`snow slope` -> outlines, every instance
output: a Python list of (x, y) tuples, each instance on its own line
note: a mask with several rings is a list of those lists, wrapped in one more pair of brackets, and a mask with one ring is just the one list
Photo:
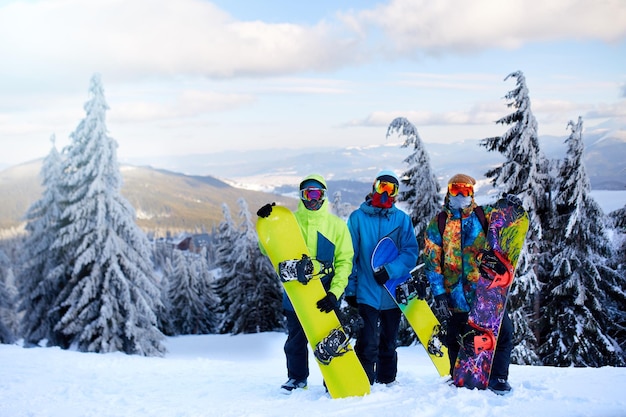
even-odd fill
[(399, 348), (399, 385), (390, 388), (376, 384), (368, 396), (333, 400), (325, 394), (318, 366), (312, 361), (308, 390), (301, 390), (288, 397), (277, 390), (286, 377), (282, 347), (286, 337), (282, 332), (245, 335), (208, 335), (167, 338), (166, 345), (169, 351), (165, 358), (150, 358), (120, 354), (89, 354), (50, 348), (26, 349), (16, 345), (0, 345), (0, 417), (142, 416), (212, 417), (269, 416), (338, 416), (381, 417), (437, 416), (524, 417), (532, 416), (569, 417), (582, 416), (615, 417), (626, 415), (626, 399), (623, 382), (626, 378), (626, 368), (563, 368), (511, 366), (510, 381), (514, 390), (510, 396), (500, 397), (488, 391), (471, 391), (450, 386), (436, 372), (420, 345)]

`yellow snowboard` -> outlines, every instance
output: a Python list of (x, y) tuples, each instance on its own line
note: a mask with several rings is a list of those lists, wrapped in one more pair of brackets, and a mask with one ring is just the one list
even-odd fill
[[(295, 217), (289, 209), (279, 206), (274, 206), (269, 217), (259, 218), (256, 226), (259, 240), (277, 272), (280, 261), (301, 259), (303, 255), (309, 256), (309, 252)], [(323, 313), (317, 308), (316, 303), (325, 296), (326, 292), (320, 280), (314, 278), (305, 285), (297, 280), (283, 282), (284, 287), (311, 346), (314, 351), (318, 343), (334, 330), (342, 327), (335, 312)], [(332, 398), (341, 398), (353, 396), (362, 396), (370, 393), (370, 386), (368, 378), (352, 347), (348, 345), (348, 350), (340, 356), (333, 357), (327, 365), (317, 361), (329, 393)]]
[[(418, 267), (411, 271), (417, 274), (395, 279), (389, 279), (384, 286), (396, 303), (413, 329), (437, 370), (440, 376), (448, 375), (450, 370), (450, 364), (447, 347), (443, 345), (440, 323), (432, 311), (427, 301), (421, 298), (412, 290), (410, 284), (414, 279), (418, 279)], [(377, 245), (372, 255), (371, 262), (372, 269), (375, 269), (397, 258), (399, 253), (394, 241), (389, 237), (384, 237)]]

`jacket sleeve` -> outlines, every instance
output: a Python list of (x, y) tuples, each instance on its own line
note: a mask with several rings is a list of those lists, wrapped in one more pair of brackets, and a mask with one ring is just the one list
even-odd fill
[(386, 264), (385, 267), (390, 278), (401, 278), (408, 275), (412, 269), (416, 266), (418, 257), (418, 246), (413, 227), (409, 216), (404, 214), (403, 212), (398, 212), (401, 213), (399, 225), (400, 232), (399, 239), (399, 255), (395, 260)]
[(349, 281), (345, 291), (346, 296), (355, 296), (356, 294), (358, 282), (358, 271), (359, 241), (358, 227), (355, 226), (356, 218), (355, 212), (348, 219), (347, 225), (350, 235), (353, 248), (353, 257), (352, 268), (349, 277)]
[(335, 252), (334, 263), (335, 273), (330, 285), (329, 291), (333, 293), (338, 300), (340, 298), (349, 282), (349, 277), (352, 271), (352, 266), (354, 251), (351, 236), (348, 228), (345, 222), (339, 218), (336, 218), (335, 235), (334, 244), (335, 242)]
[(438, 225), (437, 216), (435, 216), (426, 228), (424, 238), (424, 249), (423, 258), (425, 266), (425, 274), (429, 281), (433, 297), (446, 293), (445, 292), (443, 272), (441, 266), (441, 258), (443, 255), (443, 240), (440, 234)]

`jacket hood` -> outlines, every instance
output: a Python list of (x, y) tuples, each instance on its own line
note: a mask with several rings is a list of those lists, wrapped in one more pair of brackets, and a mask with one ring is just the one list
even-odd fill
[(314, 173), (307, 176), (308, 177), (303, 178), (299, 185), (299, 189), (301, 189), (303, 183), (309, 180), (314, 180), (322, 184), (323, 186), (326, 190), (328, 189), (327, 184), (323, 176), (319, 174)]

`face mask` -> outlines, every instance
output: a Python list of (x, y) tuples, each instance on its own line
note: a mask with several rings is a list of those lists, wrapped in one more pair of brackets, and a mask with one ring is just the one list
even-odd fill
[(382, 193), (384, 194), (374, 193), (372, 195), (372, 203), (371, 201), (372, 206), (379, 208), (391, 208), (393, 204), (394, 200), (393, 198), (389, 196), (387, 192)]
[(307, 187), (299, 191), (300, 193), (301, 199), (305, 207), (309, 210), (316, 211), (320, 209), (326, 197), (325, 189), (316, 187)]
[(315, 211), (319, 210), (322, 207), (324, 200), (302, 200), (302, 201), (304, 205), (308, 210)]
[(449, 197), (450, 207), (453, 209), (462, 209), (466, 208), (470, 206), (472, 201), (472, 197), (470, 196), (463, 196), (459, 194), (459, 195), (455, 196), (451, 196)]

